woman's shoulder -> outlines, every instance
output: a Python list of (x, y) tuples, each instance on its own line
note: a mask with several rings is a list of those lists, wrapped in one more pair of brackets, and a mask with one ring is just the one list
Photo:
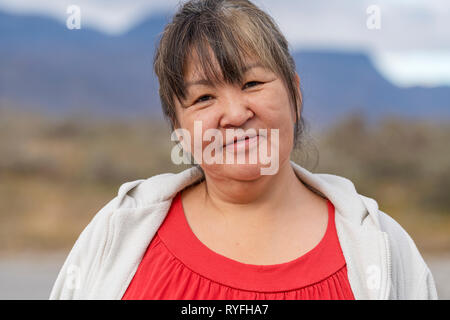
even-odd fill
[(410, 261), (413, 259), (418, 263), (420, 268), (426, 267), (426, 264), (419, 252), (419, 250), (414, 241), (407, 231), (401, 226), (399, 222), (383, 211), (379, 210), (379, 215), (380, 229), (388, 235), (390, 241), (391, 254), (394, 258), (398, 257), (403, 261)]
[(345, 216), (353, 222), (358, 222), (352, 226), (368, 227), (369, 226), (374, 227), (387, 235), (391, 265), (392, 281), (393, 284), (392, 297), (402, 298), (409, 297), (422, 297), (425, 299), (433, 299), (437, 296), (432, 275), (427, 265), (413, 239), (401, 224), (388, 214), (383, 211), (379, 208), (377, 200), (359, 194), (354, 185), (350, 180), (343, 177), (327, 174), (315, 175), (329, 186), (323, 187), (336, 199), (336, 205), (341, 209), (341, 214), (345, 214), (347, 210), (352, 213)]
[[(119, 187), (117, 195), (114, 197), (98, 211), (88, 225), (81, 234), (90, 234), (92, 230), (99, 228), (104, 228), (104, 226), (110, 224), (110, 221), (120, 214), (123, 217), (125, 212), (127, 216), (139, 209), (149, 209), (153, 208), (157, 209), (161, 206), (167, 206), (179, 191), (190, 184), (198, 178), (195, 172), (191, 168), (179, 173), (169, 173), (159, 174), (146, 179), (140, 179), (124, 183)], [(146, 210), (147, 213), (155, 210)]]
[(120, 208), (139, 207), (143, 207), (157, 204), (163, 202), (172, 200), (177, 193), (181, 190), (201, 179), (202, 175), (201, 171), (196, 166), (177, 173), (165, 173), (152, 176), (146, 179), (143, 179), (127, 182), (121, 185), (116, 198)]
[[(113, 276), (102, 271), (113, 265), (117, 268), (131, 268), (137, 256), (140, 256), (147, 246), (147, 241), (152, 238), (162, 221), (173, 197), (182, 186), (196, 177), (192, 172), (187, 171), (177, 174), (170, 173), (157, 175), (146, 179), (141, 179), (124, 183), (120, 187), (117, 195), (98, 211), (90, 222), (82, 231), (65, 261), (52, 290), (50, 299), (65, 299), (93, 297), (97, 294), (107, 296), (117, 294), (117, 291), (110, 291), (96, 288), (104, 284), (95, 278), (108, 278)], [(76, 278), (76, 285), (66, 285), (74, 278), (73, 273)], [(110, 281), (120, 281), (120, 279), (114, 279)]]
[(380, 209), (376, 200), (362, 195), (359, 195), (366, 207), (368, 211), (375, 218), (378, 229), (387, 234), (390, 243), (391, 255), (394, 258), (398, 258), (404, 261), (410, 260), (414, 258), (420, 267), (426, 267), (426, 266), (413, 239), (401, 224), (388, 214)]
[(394, 299), (407, 299), (411, 297), (415, 299), (437, 299), (437, 293), (432, 274), (412, 237), (408, 233), (394, 218), (379, 209), (379, 220), (381, 230), (387, 234), (389, 240), (389, 244), (392, 270), (391, 271), (392, 281), (395, 289), (392, 293)]

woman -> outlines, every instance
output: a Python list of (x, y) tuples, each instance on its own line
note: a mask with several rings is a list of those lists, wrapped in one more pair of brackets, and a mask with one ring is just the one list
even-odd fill
[[(178, 174), (166, 174), (122, 184), (117, 196), (98, 213), (80, 236), (62, 268), (51, 294), (51, 299), (365, 299), (437, 299), (432, 275), (409, 235), (391, 218), (379, 210), (375, 201), (358, 194), (350, 181), (337, 176), (311, 173), (290, 160), (291, 151), (300, 140), (303, 126), (300, 83), (286, 40), (270, 17), (247, 0), (192, 0), (185, 3), (166, 27), (157, 50), (154, 65), (160, 84), (160, 94), (164, 114), (169, 120), (184, 148), (198, 164)], [(263, 152), (258, 151), (257, 161), (249, 161), (255, 150), (271, 151), (269, 161), (263, 161)], [(197, 129), (211, 134), (199, 142)], [(240, 154), (245, 161), (237, 161)], [(227, 135), (230, 129), (235, 135)]]

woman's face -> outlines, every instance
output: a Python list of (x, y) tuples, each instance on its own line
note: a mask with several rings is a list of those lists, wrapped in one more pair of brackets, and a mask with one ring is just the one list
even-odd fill
[[(281, 78), (270, 70), (266, 69), (255, 60), (248, 60), (243, 83), (238, 85), (224, 83), (219, 84), (209, 83), (204, 76), (198, 69), (199, 64), (195, 55), (188, 61), (185, 76), (187, 92), (186, 99), (180, 102), (176, 99), (176, 116), (180, 127), (188, 132), (191, 139), (185, 143), (190, 144), (190, 148), (185, 148), (192, 152), (196, 161), (201, 167), (207, 176), (225, 180), (229, 179), (250, 181), (260, 177), (262, 168), (274, 167), (274, 160), (279, 166), (289, 160), (293, 145), (293, 125), (295, 121), (295, 111), (291, 104), (288, 92)], [(251, 137), (256, 133), (256, 138), (235, 142), (234, 133), (239, 138), (245, 131)], [(199, 133), (201, 127), (201, 143), (197, 143), (197, 153), (195, 153), (194, 136)], [(212, 133), (221, 133), (222, 140), (205, 136), (208, 131)], [(264, 152), (271, 160), (272, 164), (263, 163), (260, 152)], [(256, 161), (249, 159), (252, 152), (258, 155)], [(271, 170), (269, 174), (276, 174), (278, 166), (275, 171)], [(204, 157), (214, 157), (212, 162)], [(223, 157), (223, 162), (213, 161)], [(229, 129), (242, 129), (243, 131), (233, 131)], [(276, 133), (272, 129), (278, 129), (278, 137)], [(266, 129), (266, 134), (259, 129)], [(245, 161), (242, 160), (245, 155)]]

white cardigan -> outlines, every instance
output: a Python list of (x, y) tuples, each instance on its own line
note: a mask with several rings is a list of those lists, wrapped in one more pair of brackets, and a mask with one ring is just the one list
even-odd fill
[[(51, 292), (50, 299), (121, 299), (133, 277), (150, 242), (163, 221), (170, 207), (172, 200), (177, 193), (202, 178), (202, 173), (196, 166), (177, 174), (163, 174), (140, 180), (125, 183), (119, 188), (118, 195), (100, 210), (80, 235), (62, 267)], [(432, 275), (413, 241), (403, 228), (389, 216), (378, 209), (377, 201), (358, 194), (352, 182), (342, 177), (325, 174), (314, 174), (291, 161), (296, 174), (301, 181), (330, 200), (336, 208), (335, 220), (338, 237), (347, 265), (348, 277), (355, 299), (437, 299), (437, 294)]]

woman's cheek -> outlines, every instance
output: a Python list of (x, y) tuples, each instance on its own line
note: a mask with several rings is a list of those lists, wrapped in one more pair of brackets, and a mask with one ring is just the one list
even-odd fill
[(204, 150), (212, 141), (205, 141), (205, 132), (209, 129), (218, 129), (218, 122), (217, 117), (214, 113), (209, 110), (200, 110), (193, 115), (189, 122), (189, 128), (188, 130), (191, 136), (191, 150), (195, 152), (195, 148), (198, 148), (197, 152), (201, 152), (202, 155)]

